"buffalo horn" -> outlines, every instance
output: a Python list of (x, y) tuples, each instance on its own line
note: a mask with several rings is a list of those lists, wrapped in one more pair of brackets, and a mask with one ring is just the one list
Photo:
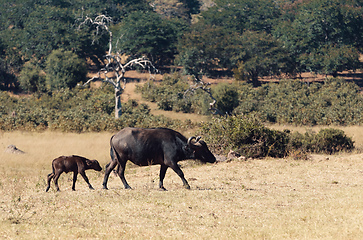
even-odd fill
[[(189, 138), (187, 142), (187, 145), (192, 146), (190, 145), (197, 146), (199, 145), (194, 144), (197, 143), (198, 143), (201, 138), (201, 136), (196, 137), (194, 136), (193, 136)], [(194, 139), (195, 141), (195, 143), (193, 143), (192, 142)]]
[(192, 143), (192, 139), (193, 140), (197, 138), (194, 136), (193, 136), (189, 138), (187, 142), (187, 144), (188, 146), (193, 145), (195, 144)]

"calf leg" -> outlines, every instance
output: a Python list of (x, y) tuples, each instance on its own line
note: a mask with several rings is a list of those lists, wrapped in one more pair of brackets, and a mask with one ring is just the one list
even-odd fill
[(86, 172), (82, 171), (80, 173), (81, 175), (84, 179), (88, 185), (89, 188), (93, 190), (94, 190), (94, 189), (90, 183), (89, 182), (88, 178), (85, 173)]
[(54, 176), (54, 175), (53, 171), (52, 173), (48, 174), (47, 179), (47, 184), (46, 193), (50, 188), (50, 184), (51, 180)]
[(166, 172), (168, 168), (169, 167), (165, 165), (161, 165), (160, 171), (160, 175), (159, 188), (161, 190), (166, 191), (166, 190), (163, 185), (163, 181), (165, 177)]
[(177, 164), (177, 163), (173, 164), (171, 165), (173, 166), (170, 166), (177, 174), (182, 180), (183, 181), (183, 185), (186, 189), (190, 189), (190, 187), (187, 181), (184, 176), (183, 172), (182, 171)]
[(73, 175), (73, 179), (72, 190), (75, 191), (75, 184), (77, 180), (77, 178), (78, 172), (76, 171), (72, 172), (75, 173)]

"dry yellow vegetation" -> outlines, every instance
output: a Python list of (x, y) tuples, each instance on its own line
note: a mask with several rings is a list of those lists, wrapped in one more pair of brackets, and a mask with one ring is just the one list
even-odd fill
[[(83, 179), (79, 176), (76, 186), (76, 192), (71, 190), (72, 174), (62, 174), (59, 181), (61, 192), (56, 192), (52, 181), (50, 192), (46, 193), (46, 175), (51, 172), (51, 160), (61, 155), (76, 154), (99, 160), (103, 168), (109, 160), (109, 139), (112, 133), (90, 133), (82, 134), (47, 132), (40, 133), (20, 132), (2, 132), (0, 136), (0, 239), (7, 239), (363, 239), (363, 154), (355, 153), (329, 156), (325, 155), (312, 155), (309, 160), (277, 159), (270, 159), (225, 162), (214, 164), (202, 165), (192, 161), (185, 161), (180, 164), (191, 186), (192, 190), (185, 190), (179, 177), (169, 169), (164, 183), (169, 192), (158, 191), (159, 166), (139, 167), (129, 164), (126, 170), (126, 177), (133, 190), (123, 189), (120, 179), (112, 174), (108, 185), (110, 190), (101, 189), (103, 173), (90, 170), (86, 172), (95, 190), (89, 190)], [(9, 144), (14, 144), (27, 154), (11, 154), (3, 152)], [(354, 140), (363, 142), (363, 138)]]

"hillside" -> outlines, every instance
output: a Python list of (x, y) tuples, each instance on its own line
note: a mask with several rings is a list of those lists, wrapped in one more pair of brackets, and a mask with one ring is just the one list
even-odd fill
[[(166, 111), (158, 109), (157, 104), (152, 102), (146, 101), (142, 99), (141, 94), (135, 92), (136, 85), (142, 85), (147, 81), (151, 79), (152, 80), (157, 83), (163, 80), (163, 74), (155, 74), (150, 78), (150, 74), (146, 73), (141, 73), (138, 71), (128, 71), (126, 75), (128, 82), (122, 96), (122, 101), (125, 102), (131, 99), (135, 99), (140, 103), (144, 103), (148, 105), (151, 109), (151, 113), (155, 115), (163, 115), (170, 118), (184, 120), (189, 119), (195, 122), (202, 121), (206, 121), (210, 118), (202, 115), (170, 111)], [(355, 83), (362, 88), (363, 86), (363, 69), (355, 72), (346, 72), (339, 73), (338, 77)], [(309, 73), (303, 73), (300, 77), (301, 81), (306, 82), (323, 82), (328, 76)], [(235, 80), (230, 77), (216, 78), (212, 78), (203, 76), (203, 81), (212, 83), (214, 85), (224, 82), (232, 82)], [(271, 77), (265, 77), (260, 80), (264, 83), (273, 82), (278, 82), (283, 78)], [(361, 55), (361, 60), (363, 63), (363, 55)], [(89, 74), (89, 76), (93, 76), (93, 74)], [(97, 82), (95, 86), (98, 86)]]

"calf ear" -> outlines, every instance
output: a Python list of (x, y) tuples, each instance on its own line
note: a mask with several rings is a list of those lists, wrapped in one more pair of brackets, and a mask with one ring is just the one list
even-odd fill
[(92, 166), (93, 162), (92, 160), (86, 159), (86, 165), (88, 166)]

